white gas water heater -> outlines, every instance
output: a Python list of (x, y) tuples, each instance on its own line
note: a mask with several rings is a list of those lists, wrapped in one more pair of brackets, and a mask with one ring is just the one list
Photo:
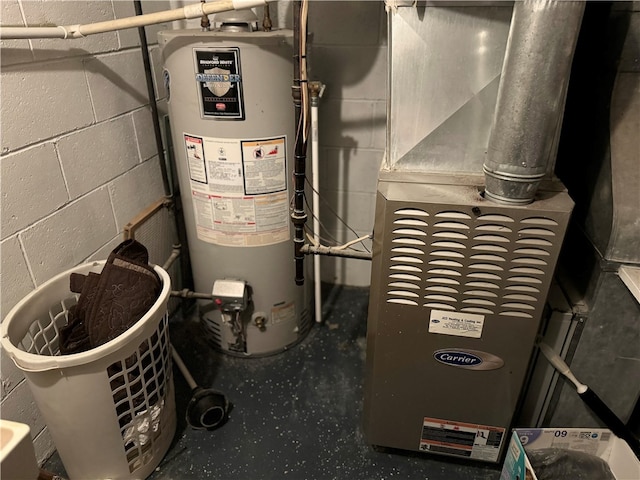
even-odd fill
[(289, 208), (292, 188), (294, 133), (294, 111), (291, 93), (293, 81), (293, 32), (289, 30), (257, 31), (257, 20), (251, 12), (230, 12), (215, 17), (221, 23), (214, 31), (174, 30), (159, 33), (173, 142), (195, 287), (198, 292), (213, 293), (215, 301), (200, 304), (201, 319), (208, 341), (216, 348), (226, 353), (243, 356), (257, 356), (277, 353), (302, 340), (311, 327), (310, 286), (296, 286)]

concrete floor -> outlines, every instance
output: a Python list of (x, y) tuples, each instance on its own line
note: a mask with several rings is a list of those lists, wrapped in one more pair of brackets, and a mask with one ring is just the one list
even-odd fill
[[(223, 391), (234, 405), (228, 423), (214, 431), (192, 430), (183, 419), (190, 396), (189, 388), (176, 368), (175, 375), (178, 427), (172, 446), (150, 479), (156, 480), (207, 479), (243, 480), (250, 479), (368, 479), (497, 480), (500, 475), (500, 466), (468, 462), (416, 453), (375, 449), (363, 439), (361, 423), (368, 288), (334, 287), (327, 292), (323, 308), (325, 324), (315, 326), (302, 342), (286, 352), (262, 359), (242, 359), (216, 353), (201, 340), (196, 317), (172, 320), (171, 339), (199, 385)], [(64, 474), (64, 468), (55, 454), (44, 467), (55, 473)]]

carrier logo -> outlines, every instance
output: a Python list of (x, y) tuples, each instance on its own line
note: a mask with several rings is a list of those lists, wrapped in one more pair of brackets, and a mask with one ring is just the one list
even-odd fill
[(500, 358), (492, 354), (485, 352), (473, 350), (441, 349), (434, 352), (434, 357), (437, 361), (450, 366), (473, 370), (492, 370), (500, 368), (504, 365), (504, 361)]

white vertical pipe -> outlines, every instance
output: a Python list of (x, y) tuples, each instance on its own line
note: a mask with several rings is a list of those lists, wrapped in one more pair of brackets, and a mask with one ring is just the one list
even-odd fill
[[(313, 95), (311, 99), (311, 104), (312, 156), (312, 179), (313, 193), (312, 198), (313, 226), (315, 244), (320, 245), (319, 194), (319, 167), (318, 163), (319, 151), (318, 118), (318, 96)], [(321, 274), (320, 267), (320, 255), (314, 255), (314, 290), (315, 318), (318, 323), (322, 322)]]

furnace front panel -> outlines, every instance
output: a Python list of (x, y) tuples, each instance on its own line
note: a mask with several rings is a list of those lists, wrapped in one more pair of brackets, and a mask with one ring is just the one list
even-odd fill
[(367, 365), (365, 389), (365, 430), (368, 442), (376, 445), (498, 462), (508, 437), (508, 430), (520, 395), (546, 299), (572, 206), (570, 198), (564, 191), (541, 191), (537, 201), (527, 206), (505, 206), (486, 201), (476, 186), (459, 186), (445, 178), (441, 185), (380, 181), (377, 197), (371, 293), (367, 337)]

